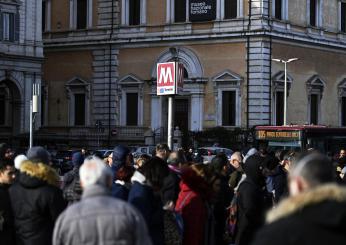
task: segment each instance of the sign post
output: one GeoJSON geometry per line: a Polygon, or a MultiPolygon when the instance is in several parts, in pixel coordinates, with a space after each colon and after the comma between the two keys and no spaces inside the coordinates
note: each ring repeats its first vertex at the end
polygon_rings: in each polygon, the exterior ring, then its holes
{"type": "Polygon", "coordinates": [[[176,62],[169,62],[165,63],[157,63],[157,95],[168,95],[168,133],[167,144],[170,149],[173,149],[173,145],[174,113],[173,114],[174,103],[173,96],[180,93],[183,88],[183,80],[184,68],[183,64],[176,62]]]}

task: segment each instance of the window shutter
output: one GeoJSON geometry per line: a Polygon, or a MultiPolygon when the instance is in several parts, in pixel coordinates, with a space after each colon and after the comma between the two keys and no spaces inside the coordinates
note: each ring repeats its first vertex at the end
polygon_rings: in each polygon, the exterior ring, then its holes
{"type": "Polygon", "coordinates": [[[15,24],[14,35],[14,39],[15,41],[19,41],[20,29],[20,15],[21,14],[17,13],[15,15],[15,22],[14,20],[15,24]]]}
{"type": "Polygon", "coordinates": [[[0,13],[0,40],[3,40],[3,16],[1,12],[0,13]]]}

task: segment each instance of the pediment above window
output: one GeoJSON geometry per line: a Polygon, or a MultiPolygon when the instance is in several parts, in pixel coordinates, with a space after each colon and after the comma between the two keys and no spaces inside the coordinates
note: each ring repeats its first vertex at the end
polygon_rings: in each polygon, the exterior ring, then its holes
{"type": "Polygon", "coordinates": [[[78,77],[75,77],[73,78],[66,83],[65,86],[69,87],[82,86],[89,86],[90,84],[90,83],[83,79],[78,77]]]}
{"type": "Polygon", "coordinates": [[[122,86],[131,85],[138,85],[143,84],[143,80],[142,80],[136,76],[131,74],[127,75],[118,80],[118,84],[122,86]]]}
{"type": "Polygon", "coordinates": [[[310,93],[314,93],[318,92],[319,93],[323,93],[324,88],[326,83],[324,83],[326,82],[317,75],[313,75],[307,82],[307,86],[309,94],[310,93]]]}
{"type": "Polygon", "coordinates": [[[338,85],[338,93],[339,97],[346,97],[346,78],[344,78],[338,85]]]}
{"type": "MultiPolygon", "coordinates": [[[[275,83],[284,83],[285,81],[285,72],[283,71],[279,71],[279,72],[275,74],[272,78],[272,81],[275,83]]],[[[291,83],[293,82],[293,78],[288,74],[287,75],[287,82],[291,83]]]]}

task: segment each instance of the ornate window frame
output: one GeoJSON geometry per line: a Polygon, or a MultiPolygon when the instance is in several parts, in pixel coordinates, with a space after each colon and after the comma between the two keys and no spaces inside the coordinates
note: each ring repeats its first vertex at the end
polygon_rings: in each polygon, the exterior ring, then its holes
{"type": "MultiPolygon", "coordinates": [[[[278,71],[272,78],[272,106],[271,104],[272,110],[272,125],[276,125],[277,124],[276,119],[276,112],[277,92],[284,92],[284,78],[285,74],[284,71],[278,71]]],[[[289,93],[292,86],[293,79],[288,73],[287,76],[287,96],[289,96],[289,93]]]]}
{"type": "Polygon", "coordinates": [[[90,125],[90,92],[91,94],[90,87],[91,87],[90,83],[83,79],[78,77],[74,77],[65,84],[65,86],[68,102],[68,125],[71,126],[75,126],[75,102],[74,104],[75,99],[74,95],[78,93],[78,94],[83,93],[85,94],[85,123],[84,127],[90,125]]]}
{"type": "Polygon", "coordinates": [[[243,78],[239,75],[229,70],[226,70],[218,74],[213,77],[212,80],[214,86],[215,104],[216,124],[217,126],[232,127],[237,127],[241,126],[241,96],[242,92],[241,89],[241,85],[243,78]],[[236,91],[236,116],[235,125],[231,126],[224,126],[222,120],[222,93],[225,91],[236,91]]]}
{"type": "MultiPolygon", "coordinates": [[[[130,4],[130,0],[121,0],[121,25],[125,26],[129,26],[129,16],[130,12],[129,10],[130,4]]],[[[140,0],[140,25],[145,25],[147,21],[146,18],[147,0],[140,0]]]]}
{"type": "Polygon", "coordinates": [[[123,77],[117,82],[119,90],[118,91],[119,102],[120,106],[119,108],[120,122],[120,126],[126,126],[127,110],[126,98],[127,94],[132,92],[134,93],[138,93],[138,107],[137,116],[138,120],[137,122],[137,126],[142,126],[143,124],[143,119],[144,105],[143,101],[144,85],[144,81],[132,74],[130,74],[123,77]]]}
{"type": "MultiPolygon", "coordinates": [[[[345,97],[346,97],[346,78],[344,78],[340,83],[339,81],[338,88],[338,107],[339,107],[338,111],[339,125],[342,126],[342,98],[345,97]]],[[[345,124],[344,126],[346,126],[345,124]]]]}
{"type": "MultiPolygon", "coordinates": [[[[75,30],[77,29],[77,8],[78,8],[77,4],[77,0],[70,0],[70,29],[75,30]]],[[[86,27],[87,29],[92,28],[93,12],[93,0],[86,0],[87,2],[87,19],[86,23],[87,23],[86,27]]]]}
{"type": "MultiPolygon", "coordinates": [[[[282,16],[281,20],[288,21],[289,18],[288,13],[288,0],[281,0],[282,3],[281,4],[282,7],[281,12],[281,16],[282,16]]],[[[271,5],[271,11],[272,17],[276,19],[275,16],[275,5],[276,0],[272,0],[271,5]]]]}
{"type": "Polygon", "coordinates": [[[310,0],[308,0],[306,1],[307,5],[306,11],[306,17],[307,25],[310,27],[314,27],[321,28],[323,25],[323,0],[315,0],[317,1],[316,8],[316,14],[315,12],[316,18],[316,26],[311,26],[310,19],[310,0]]]}
{"type": "Polygon", "coordinates": [[[322,113],[321,107],[321,103],[323,95],[324,89],[326,86],[326,84],[324,80],[319,77],[321,76],[315,75],[308,80],[306,84],[307,90],[308,101],[307,114],[307,120],[311,125],[311,116],[310,118],[311,112],[310,110],[311,106],[311,95],[313,94],[318,95],[318,124],[321,123],[321,111],[322,113]]]}

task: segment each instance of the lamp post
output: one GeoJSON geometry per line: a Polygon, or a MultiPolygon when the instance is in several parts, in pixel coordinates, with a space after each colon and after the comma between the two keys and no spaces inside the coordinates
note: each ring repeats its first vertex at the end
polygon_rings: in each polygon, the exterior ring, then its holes
{"type": "Polygon", "coordinates": [[[297,59],[299,58],[291,58],[287,60],[279,59],[272,59],[272,61],[279,62],[284,64],[284,97],[284,126],[288,125],[287,124],[287,63],[288,63],[299,60],[297,59]]]}
{"type": "Polygon", "coordinates": [[[40,84],[36,83],[34,83],[32,89],[32,98],[30,101],[30,116],[29,121],[30,119],[29,125],[30,123],[29,140],[29,148],[33,147],[33,129],[35,121],[36,115],[38,112],[38,99],[40,92],[40,84]]]}

